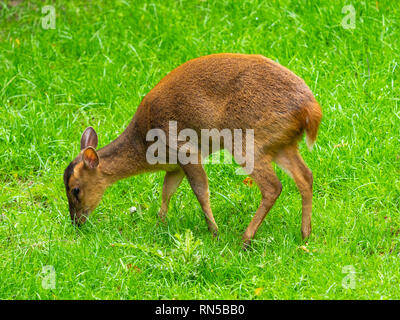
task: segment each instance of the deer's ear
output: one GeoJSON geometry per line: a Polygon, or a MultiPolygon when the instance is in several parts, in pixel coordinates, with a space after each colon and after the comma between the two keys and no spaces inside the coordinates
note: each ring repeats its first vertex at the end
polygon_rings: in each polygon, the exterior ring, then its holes
{"type": "Polygon", "coordinates": [[[83,152],[83,159],[85,166],[89,168],[89,169],[93,169],[97,167],[99,164],[99,158],[97,153],[95,149],[94,148],[89,146],[83,152]]]}
{"type": "Polygon", "coordinates": [[[81,139],[81,150],[82,150],[90,146],[91,147],[95,149],[97,148],[98,142],[98,138],[97,134],[93,128],[92,127],[88,127],[83,133],[81,139]]]}

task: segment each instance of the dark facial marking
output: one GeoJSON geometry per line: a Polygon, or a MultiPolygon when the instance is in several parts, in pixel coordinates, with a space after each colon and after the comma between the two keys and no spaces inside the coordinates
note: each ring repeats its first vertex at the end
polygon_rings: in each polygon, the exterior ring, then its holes
{"type": "Polygon", "coordinates": [[[78,188],[73,188],[72,191],[73,194],[77,200],[79,200],[78,195],[80,191],[80,189],[78,188]]]}
{"type": "Polygon", "coordinates": [[[64,182],[67,192],[69,192],[69,182],[70,178],[72,175],[73,174],[75,165],[79,162],[75,160],[71,162],[65,170],[64,173],[64,182]]]}

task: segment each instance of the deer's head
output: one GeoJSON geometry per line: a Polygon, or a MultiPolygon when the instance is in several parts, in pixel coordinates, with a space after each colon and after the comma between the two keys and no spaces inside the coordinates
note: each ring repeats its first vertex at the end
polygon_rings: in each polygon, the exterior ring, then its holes
{"type": "Polygon", "coordinates": [[[81,150],[79,154],[68,166],[64,172],[64,182],[69,205],[70,215],[73,223],[79,225],[85,223],[88,216],[97,206],[106,188],[102,175],[99,168],[99,164],[100,160],[96,150],[98,139],[96,132],[92,127],[88,127],[81,136],[81,150]]]}

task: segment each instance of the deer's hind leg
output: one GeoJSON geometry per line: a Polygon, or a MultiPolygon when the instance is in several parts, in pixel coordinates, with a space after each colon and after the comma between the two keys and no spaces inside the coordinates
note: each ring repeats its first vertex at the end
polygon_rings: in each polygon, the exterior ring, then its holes
{"type": "Polygon", "coordinates": [[[262,197],[260,205],[245,232],[243,236],[243,248],[246,249],[250,244],[251,240],[255,235],[259,227],[279,196],[282,190],[282,185],[275,173],[271,165],[271,157],[265,156],[262,160],[255,162],[253,171],[250,175],[259,187],[262,197]]]}
{"type": "Polygon", "coordinates": [[[282,150],[277,154],[274,160],[279,166],[293,178],[297,186],[302,197],[302,223],[301,230],[303,239],[309,237],[312,228],[311,225],[312,201],[312,190],[313,178],[311,170],[307,167],[298,151],[297,145],[293,145],[282,150]]]}

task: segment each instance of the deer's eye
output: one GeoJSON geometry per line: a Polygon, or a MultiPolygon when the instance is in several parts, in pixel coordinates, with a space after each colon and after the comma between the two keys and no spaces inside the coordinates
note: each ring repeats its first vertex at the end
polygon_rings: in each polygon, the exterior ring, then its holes
{"type": "Polygon", "coordinates": [[[77,199],[78,199],[78,195],[80,191],[80,189],[78,188],[74,188],[72,189],[72,193],[76,198],[77,199]]]}

